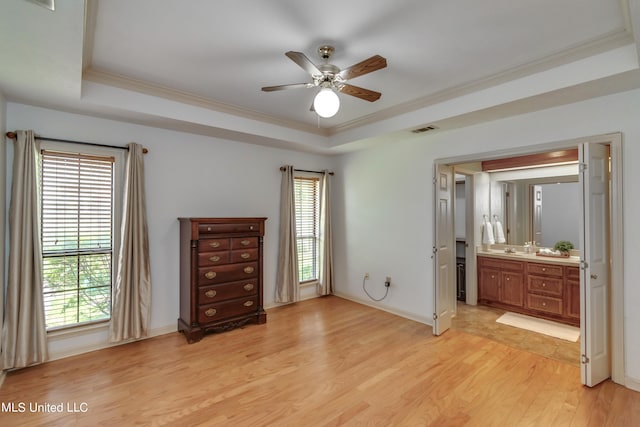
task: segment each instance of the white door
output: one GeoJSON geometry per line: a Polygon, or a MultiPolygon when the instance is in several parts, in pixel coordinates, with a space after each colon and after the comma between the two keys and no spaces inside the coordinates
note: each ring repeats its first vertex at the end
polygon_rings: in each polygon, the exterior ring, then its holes
{"type": "Polygon", "coordinates": [[[610,278],[609,263],[609,151],[608,146],[594,143],[580,145],[579,154],[582,171],[579,175],[582,190],[580,199],[584,216],[581,222],[581,232],[580,247],[582,251],[581,290],[581,335],[582,367],[581,378],[583,385],[594,386],[611,376],[611,361],[609,327],[609,282],[610,278]]]}
{"type": "Polygon", "coordinates": [[[455,311],[456,296],[455,291],[455,281],[456,277],[455,258],[454,219],[453,203],[454,179],[453,168],[449,166],[436,164],[435,169],[434,183],[435,205],[435,234],[434,257],[435,285],[433,333],[438,336],[451,327],[451,318],[455,311]]]}

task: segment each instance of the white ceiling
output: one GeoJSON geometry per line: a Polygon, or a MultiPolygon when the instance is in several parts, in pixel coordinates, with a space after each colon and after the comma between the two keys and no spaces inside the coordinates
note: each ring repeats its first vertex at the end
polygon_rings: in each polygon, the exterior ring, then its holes
{"type": "Polygon", "coordinates": [[[633,34],[638,0],[440,0],[347,1],[255,0],[159,0],[57,1],[55,13],[23,0],[7,0],[0,3],[0,89],[10,100],[91,113],[242,140],[259,139],[279,146],[291,140],[319,142],[327,149],[377,135],[429,124],[466,123],[459,118],[489,111],[520,111],[513,102],[529,100],[526,109],[550,104],[626,89],[638,83],[637,35],[633,34]],[[316,89],[297,89],[267,93],[260,90],[261,86],[309,82],[311,77],[283,54],[290,50],[304,52],[314,63],[322,63],[315,50],[322,44],[331,44],[337,49],[330,62],[342,69],[378,53],[387,59],[388,67],[349,82],[384,94],[373,104],[341,93],[341,109],[334,118],[320,120],[309,108],[316,89]],[[570,81],[564,81],[572,63],[577,68],[581,60],[584,68],[570,81]],[[451,101],[466,99],[466,105],[452,106],[451,101]],[[507,86],[514,81],[520,82],[519,89],[507,86]],[[582,75],[586,66],[593,75],[582,75]],[[378,125],[388,123],[383,131],[378,125]]]}

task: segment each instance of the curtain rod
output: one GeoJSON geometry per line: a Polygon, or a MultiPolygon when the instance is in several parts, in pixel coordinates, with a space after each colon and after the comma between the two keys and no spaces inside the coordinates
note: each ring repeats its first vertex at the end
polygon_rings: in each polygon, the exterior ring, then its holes
{"type": "MultiPolygon", "coordinates": [[[[325,172],[321,171],[305,170],[301,169],[294,169],[294,171],[301,172],[313,173],[322,174],[325,172]]],[[[281,166],[279,170],[284,172],[286,169],[286,167],[285,166],[281,166]]],[[[328,174],[333,176],[334,174],[334,172],[327,172],[330,173],[328,174]]]]}
{"type": "MultiPolygon", "coordinates": [[[[125,146],[120,146],[104,144],[88,142],[67,140],[63,139],[58,139],[45,137],[35,136],[36,139],[48,141],[59,142],[72,143],[79,144],[96,146],[112,148],[128,150],[129,148],[125,146]]],[[[14,132],[7,132],[6,137],[10,139],[16,139],[18,135],[14,132]]],[[[149,149],[143,148],[143,153],[147,154],[149,149]]]]}

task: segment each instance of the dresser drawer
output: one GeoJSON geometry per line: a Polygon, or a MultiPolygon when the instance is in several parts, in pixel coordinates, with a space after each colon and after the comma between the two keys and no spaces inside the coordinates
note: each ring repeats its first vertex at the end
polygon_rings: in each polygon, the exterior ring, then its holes
{"type": "Polygon", "coordinates": [[[198,321],[203,324],[220,321],[230,318],[258,311],[258,300],[257,295],[245,298],[241,298],[215,304],[199,306],[198,313],[198,321]]]}
{"type": "Polygon", "coordinates": [[[257,277],[258,273],[258,262],[250,262],[248,263],[221,265],[219,266],[199,267],[198,271],[198,283],[200,286],[210,284],[238,281],[245,279],[257,277]]]}
{"type": "Polygon", "coordinates": [[[563,279],[554,277],[547,277],[528,275],[528,291],[531,292],[548,294],[549,295],[561,297],[563,294],[563,279]]]}
{"type": "Polygon", "coordinates": [[[559,265],[542,264],[534,263],[528,263],[528,273],[530,274],[547,275],[551,275],[561,277],[563,276],[563,266],[559,265]]]}
{"type": "Polygon", "coordinates": [[[210,304],[227,300],[243,297],[251,296],[257,294],[258,288],[258,283],[257,279],[249,279],[249,280],[230,283],[199,287],[198,296],[198,305],[210,304]]]}
{"type": "Polygon", "coordinates": [[[562,299],[539,295],[529,294],[527,296],[527,307],[530,309],[544,312],[553,314],[562,315],[562,299]]]}
{"type": "Polygon", "coordinates": [[[227,250],[223,252],[202,252],[198,254],[198,265],[202,267],[203,266],[215,265],[224,264],[228,264],[230,261],[230,254],[227,250]]]}
{"type": "Polygon", "coordinates": [[[495,258],[487,257],[478,257],[482,267],[496,268],[504,271],[504,270],[520,272],[524,271],[525,263],[520,261],[507,260],[495,258]]]}
{"type": "Polygon", "coordinates": [[[253,261],[259,259],[259,252],[257,248],[252,249],[238,250],[231,251],[231,262],[233,263],[253,261]]]}
{"type": "Polygon", "coordinates": [[[199,252],[220,251],[224,250],[228,250],[230,246],[229,243],[229,239],[203,239],[199,241],[198,245],[199,252]]]}
{"type": "Polygon", "coordinates": [[[234,250],[252,248],[258,248],[258,237],[243,237],[241,238],[231,238],[231,249],[234,250]]]}
{"type": "Polygon", "coordinates": [[[259,232],[261,228],[258,223],[202,223],[198,225],[198,231],[200,235],[212,234],[231,233],[242,233],[259,232]]]}

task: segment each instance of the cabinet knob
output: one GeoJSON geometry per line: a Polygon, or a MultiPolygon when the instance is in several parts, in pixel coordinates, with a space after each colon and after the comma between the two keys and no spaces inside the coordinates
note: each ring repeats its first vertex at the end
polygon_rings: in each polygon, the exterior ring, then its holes
{"type": "Polygon", "coordinates": [[[208,298],[212,298],[216,296],[217,292],[214,290],[208,290],[205,294],[208,298]]]}
{"type": "Polygon", "coordinates": [[[506,280],[509,281],[510,281],[510,277],[507,277],[506,280]]]}
{"type": "Polygon", "coordinates": [[[494,279],[496,277],[493,275],[491,275],[491,279],[494,279]]]}
{"type": "Polygon", "coordinates": [[[242,270],[246,273],[249,274],[254,272],[254,268],[250,266],[246,267],[242,270]]]}
{"type": "Polygon", "coordinates": [[[244,303],[243,305],[247,307],[249,307],[253,305],[253,301],[250,300],[245,302],[244,303]]]}
{"type": "Polygon", "coordinates": [[[542,283],[542,287],[546,287],[546,283],[542,283]]]}
{"type": "Polygon", "coordinates": [[[216,277],[217,273],[213,271],[208,271],[210,272],[205,273],[205,277],[208,279],[212,279],[216,277]]]}
{"type": "Polygon", "coordinates": [[[250,256],[250,253],[242,253],[240,256],[241,258],[246,259],[250,258],[251,254],[250,256]]]}
{"type": "Polygon", "coordinates": [[[546,302],[542,302],[542,306],[546,306],[548,304],[546,302]]]}
{"type": "Polygon", "coordinates": [[[254,286],[252,283],[248,283],[243,286],[243,287],[245,291],[249,291],[253,290],[254,286]]]}
{"type": "Polygon", "coordinates": [[[213,308],[209,308],[211,309],[206,310],[204,314],[209,317],[212,317],[216,315],[217,311],[217,310],[213,308]]]}
{"type": "Polygon", "coordinates": [[[546,268],[543,267],[542,270],[544,272],[546,272],[546,268]]]}

